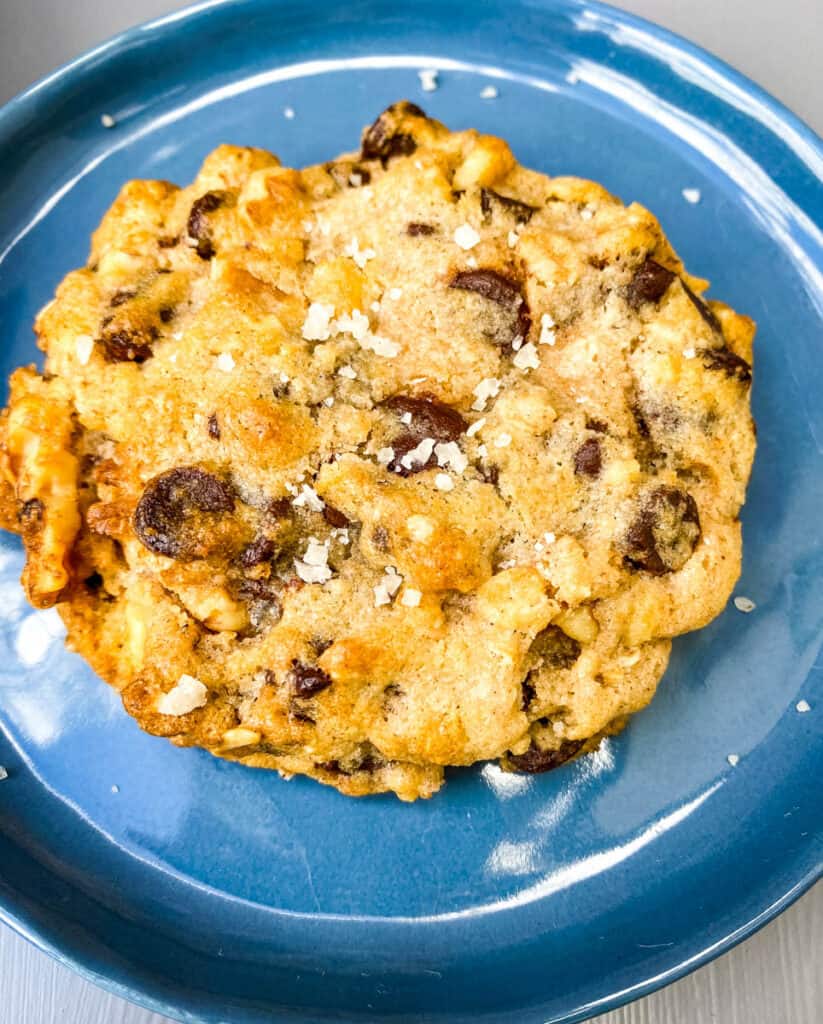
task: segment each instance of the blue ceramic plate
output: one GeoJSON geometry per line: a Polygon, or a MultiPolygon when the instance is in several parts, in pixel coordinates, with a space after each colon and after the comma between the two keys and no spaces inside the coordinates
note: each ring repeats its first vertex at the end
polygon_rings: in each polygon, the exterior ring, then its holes
{"type": "Polygon", "coordinates": [[[407,96],[455,128],[472,126],[507,137],[520,160],[543,171],[588,176],[655,211],[690,269],[713,280],[714,292],[759,321],[754,402],[761,443],[744,516],[746,557],[739,590],[758,604],[747,616],[732,607],[708,629],[679,641],[655,703],[598,754],[540,778],[505,776],[493,767],[456,772],[435,799],[408,807],[389,797],[354,801],[307,780],[284,781],[143,735],[122,711],[117,696],[63,648],[57,614],[28,609],[16,581],[23,561],[18,543],[4,536],[0,553],[0,760],[10,775],[0,786],[0,897],[2,917],[45,949],[113,990],[180,1020],[218,1022],[424,1021],[435,1024],[573,1021],[648,992],[730,947],[784,907],[820,875],[823,846],[822,508],[823,504],[823,242],[814,222],[823,213],[823,147],[806,127],[752,84],[686,42],[610,8],[564,0],[440,0],[404,5],[374,0],[322,5],[310,0],[204,4],[128,33],[58,73],[9,105],[0,116],[0,306],[2,374],[36,357],[30,322],[67,270],[84,262],[89,235],[124,180],[137,176],[191,180],[204,154],[221,141],[265,145],[299,166],[351,147],[361,127],[391,101],[407,96]],[[440,89],[423,96],[416,71],[440,67],[440,89]],[[496,100],[479,97],[489,83],[500,91],[496,100]],[[699,203],[687,202],[683,189],[699,189],[699,203]]]}

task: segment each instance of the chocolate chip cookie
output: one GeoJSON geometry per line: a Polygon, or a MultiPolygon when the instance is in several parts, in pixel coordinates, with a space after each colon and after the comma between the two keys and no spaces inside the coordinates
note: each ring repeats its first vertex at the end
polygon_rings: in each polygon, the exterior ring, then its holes
{"type": "Polygon", "coordinates": [[[388,108],[364,133],[359,151],[298,172],[261,149],[220,146],[186,189],[161,181],[128,182],[94,234],[88,266],[68,274],[35,324],[47,365],[16,370],[0,427],[0,521],[26,544],[25,588],[34,606],[58,605],[70,642],[121,695],[126,709],[148,732],[253,766],[309,775],[352,796],[391,790],[404,800],[430,796],[442,785],[444,767],[494,759],[511,771],[540,773],[588,752],[649,702],[665,669],[672,636],[704,626],[724,607],[741,567],[740,510],[755,448],[750,406],[752,321],[704,295],[706,282],[688,275],[653,215],[585,180],[541,175],[518,165],[505,141],[473,131],[451,132],[409,102],[388,108]]]}

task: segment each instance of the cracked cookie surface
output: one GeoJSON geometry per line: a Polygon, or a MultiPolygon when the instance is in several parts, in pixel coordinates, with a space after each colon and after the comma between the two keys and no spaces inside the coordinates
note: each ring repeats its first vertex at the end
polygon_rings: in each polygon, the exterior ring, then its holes
{"type": "Polygon", "coordinates": [[[352,796],[391,790],[405,800],[433,794],[442,783],[444,767],[496,758],[509,771],[542,772],[589,751],[650,701],[667,662],[672,636],[706,625],[724,607],[741,567],[739,518],[755,447],[749,400],[753,323],[721,303],[702,298],[707,283],[688,275],[651,213],[579,178],[550,178],[519,166],[504,141],[472,131],[450,132],[410,103],[398,103],[364,132],[360,152],[297,172],[260,149],[221,146],[207,158],[192,186],[140,180],[126,184],[94,235],[89,265],[68,275],[35,324],[47,371],[17,370],[0,426],[0,523],[22,535],[28,556],[22,582],[36,607],[59,606],[72,645],[121,693],[125,707],[146,731],[251,765],[307,774],[352,796]]]}

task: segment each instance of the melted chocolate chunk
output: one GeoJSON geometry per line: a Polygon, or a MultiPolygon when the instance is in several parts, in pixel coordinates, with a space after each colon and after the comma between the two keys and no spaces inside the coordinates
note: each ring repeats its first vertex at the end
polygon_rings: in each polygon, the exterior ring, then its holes
{"type": "Polygon", "coordinates": [[[608,433],[608,426],[604,421],[587,417],[585,423],[587,429],[599,433],[608,433]]]}
{"type": "Polygon", "coordinates": [[[538,747],[534,741],[526,752],[520,755],[507,754],[505,760],[506,766],[515,771],[531,774],[539,774],[553,769],[568,761],[575,756],[582,747],[585,741],[571,740],[565,740],[559,748],[544,750],[538,747]]]}
{"type": "Polygon", "coordinates": [[[727,377],[735,379],[741,383],[748,384],[752,379],[752,370],[749,363],[726,347],[699,350],[699,354],[705,369],[724,373],[727,377]]]}
{"type": "Polygon", "coordinates": [[[481,210],[485,220],[489,220],[495,207],[498,206],[504,212],[511,214],[517,224],[525,224],[529,221],[538,208],[516,199],[506,196],[487,188],[481,188],[480,199],[481,210]]]}
{"type": "Polygon", "coordinates": [[[589,438],[576,451],[574,457],[574,470],[576,474],[594,478],[598,476],[602,467],[602,458],[600,442],[595,438],[589,438]]]}
{"type": "Polygon", "coordinates": [[[317,666],[304,663],[296,659],[292,659],[292,669],[287,673],[287,679],[295,695],[302,698],[311,697],[331,686],[333,681],[324,671],[317,666]]]}
{"type": "Polygon", "coordinates": [[[661,486],[649,493],[643,502],[637,515],[630,525],[623,542],[625,564],[631,569],[646,571],[653,575],[660,575],[679,570],[692,554],[700,538],[701,530],[697,505],[689,493],[670,486],[661,486]]]}
{"type": "Polygon", "coordinates": [[[239,559],[240,563],[243,568],[250,568],[269,561],[274,557],[276,550],[274,542],[268,537],[261,535],[245,547],[241,553],[239,559]]]}
{"type": "Polygon", "coordinates": [[[628,304],[635,310],[647,302],[657,302],[661,299],[676,276],[673,272],[664,267],[651,258],[647,258],[635,272],[634,276],[625,291],[625,298],[628,304]]]}
{"type": "Polygon", "coordinates": [[[104,330],[98,341],[102,348],[104,357],[109,362],[129,362],[142,363],[153,355],[152,343],[157,337],[158,333],[156,328],[152,327],[145,331],[129,329],[104,330]]]}
{"type": "Polygon", "coordinates": [[[217,415],[216,413],[212,413],[208,418],[208,435],[213,439],[220,440],[221,436],[221,432],[217,415]]]}
{"type": "MultiPolygon", "coordinates": [[[[516,334],[527,340],[531,325],[531,320],[529,308],[516,281],[496,270],[489,268],[480,268],[472,270],[458,271],[450,282],[449,288],[474,292],[502,307],[517,313],[516,334]]],[[[503,346],[509,350],[511,338],[503,346]]]]}
{"type": "Polygon", "coordinates": [[[342,529],[348,526],[351,521],[340,511],[327,503],[324,506],[322,514],[326,522],[334,528],[342,529]]]}
{"type": "Polygon", "coordinates": [[[179,243],[180,239],[179,236],[165,236],[158,238],[158,247],[166,249],[176,247],[179,243]]]}
{"type": "Polygon", "coordinates": [[[134,513],[133,524],[135,532],[145,546],[156,553],[181,561],[189,561],[204,556],[208,549],[203,536],[211,524],[203,520],[203,514],[224,514],[234,510],[234,499],[232,490],[226,483],[209,473],[196,467],[179,467],[160,474],[148,483],[134,513]]]}
{"type": "Polygon", "coordinates": [[[418,437],[418,442],[424,438],[430,437],[443,442],[456,441],[466,430],[468,425],[459,412],[452,407],[427,394],[416,396],[397,394],[385,400],[383,405],[400,415],[408,413],[412,418],[408,431],[418,437]]]}
{"type": "Polygon", "coordinates": [[[211,260],[215,254],[208,215],[224,204],[224,196],[217,192],[209,191],[197,199],[192,205],[187,223],[187,231],[189,236],[197,242],[196,251],[202,260],[211,260]]]}
{"type": "Polygon", "coordinates": [[[411,222],[407,224],[406,230],[406,234],[412,237],[424,236],[428,236],[432,235],[436,232],[436,228],[432,225],[426,223],[416,222],[411,222]]]}
{"type": "Polygon", "coordinates": [[[681,278],[681,283],[684,290],[692,303],[698,311],[703,319],[714,332],[722,336],[722,328],[720,323],[716,316],[702,299],[696,295],[686,283],[681,278]]]}
{"type": "Polygon", "coordinates": [[[535,637],[529,650],[530,657],[536,659],[538,663],[535,667],[542,667],[552,669],[569,669],[575,664],[581,652],[581,646],[579,642],[565,633],[558,627],[554,625],[549,625],[535,637]]]}
{"type": "Polygon", "coordinates": [[[371,536],[371,541],[374,547],[378,550],[385,553],[389,551],[389,535],[385,527],[378,525],[373,530],[371,536]]]}
{"type": "Polygon", "coordinates": [[[95,571],[85,578],[83,582],[87,589],[93,592],[95,592],[100,589],[103,584],[103,577],[99,572],[95,571]]]}
{"type": "Polygon", "coordinates": [[[404,117],[412,116],[425,117],[425,113],[416,105],[407,101],[400,101],[386,109],[365,132],[362,140],[361,155],[362,160],[380,159],[384,167],[392,157],[411,155],[417,148],[416,142],[411,134],[399,130],[399,124],[404,117]]]}
{"type": "Polygon", "coordinates": [[[433,451],[426,463],[414,462],[410,468],[402,464],[403,457],[413,450],[426,438],[431,438],[438,442],[456,441],[467,429],[467,424],[458,411],[429,395],[414,396],[396,395],[384,401],[384,405],[399,415],[410,414],[412,418],[390,442],[395,454],[387,469],[404,477],[414,474],[437,462],[433,451]]]}
{"type": "Polygon", "coordinates": [[[173,319],[175,312],[173,308],[168,306],[164,306],[159,309],[158,314],[162,323],[167,324],[173,319]]]}

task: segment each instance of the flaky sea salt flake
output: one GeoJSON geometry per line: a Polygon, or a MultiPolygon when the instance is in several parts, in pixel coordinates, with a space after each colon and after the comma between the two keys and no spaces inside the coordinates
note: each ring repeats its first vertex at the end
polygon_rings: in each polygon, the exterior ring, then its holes
{"type": "Polygon", "coordinates": [[[314,341],[327,341],[331,334],[331,322],[334,315],[334,305],[318,302],[311,302],[302,329],[302,336],[305,340],[314,341]]]}
{"type": "Polygon", "coordinates": [[[438,465],[442,467],[447,467],[458,474],[462,473],[468,465],[468,459],[456,442],[439,442],[434,447],[434,453],[437,459],[438,465]]]}
{"type": "Polygon", "coordinates": [[[160,714],[178,716],[187,714],[207,704],[208,689],[202,682],[189,674],[182,673],[176,685],[166,693],[160,695],[156,702],[156,709],[160,714]]]}
{"type": "Polygon", "coordinates": [[[497,98],[499,95],[498,89],[492,85],[488,85],[483,87],[479,94],[481,99],[488,100],[497,98]]]}
{"type": "Polygon", "coordinates": [[[466,223],[456,228],[453,234],[453,241],[466,252],[476,246],[480,241],[480,235],[470,224],[466,223]]]}
{"type": "Polygon", "coordinates": [[[368,261],[375,258],[376,254],[375,250],[371,248],[360,249],[357,237],[353,236],[350,243],[344,249],[344,255],[349,256],[360,269],[364,269],[368,261]]]}
{"type": "Polygon", "coordinates": [[[428,92],[436,91],[438,87],[438,71],[435,69],[422,69],[417,72],[420,81],[422,90],[428,92]]]}
{"type": "Polygon", "coordinates": [[[78,336],[75,341],[75,352],[78,362],[82,365],[87,365],[91,356],[94,346],[94,339],[89,335],[82,334],[78,336]]]}
{"type": "Polygon", "coordinates": [[[756,604],[749,598],[744,596],[736,596],[733,601],[735,608],[742,613],[750,613],[756,608],[756,604]]]}
{"type": "Polygon", "coordinates": [[[517,352],[513,358],[513,363],[517,368],[522,370],[535,369],[539,367],[540,361],[537,350],[533,343],[528,342],[517,352]]]}

